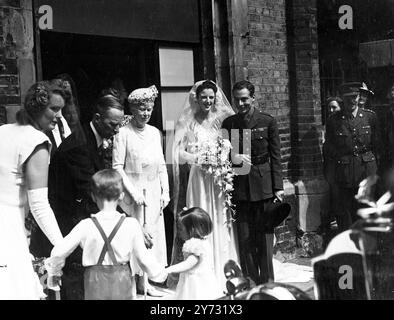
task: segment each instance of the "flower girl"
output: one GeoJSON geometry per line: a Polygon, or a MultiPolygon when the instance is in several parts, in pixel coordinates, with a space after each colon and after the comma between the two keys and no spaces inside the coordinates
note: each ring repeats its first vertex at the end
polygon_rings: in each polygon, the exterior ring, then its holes
{"type": "Polygon", "coordinates": [[[185,242],[182,249],[184,258],[184,261],[166,268],[167,273],[180,273],[179,281],[177,285],[174,299],[179,300],[205,300],[216,299],[223,295],[221,288],[215,275],[212,258],[212,249],[207,237],[212,231],[212,222],[208,214],[202,208],[194,207],[181,213],[178,221],[180,236],[185,242]]]}

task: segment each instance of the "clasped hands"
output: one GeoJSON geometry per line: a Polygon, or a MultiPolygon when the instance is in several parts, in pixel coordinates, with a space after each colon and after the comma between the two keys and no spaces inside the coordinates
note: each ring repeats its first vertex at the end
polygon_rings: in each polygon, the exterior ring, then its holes
{"type": "Polygon", "coordinates": [[[65,258],[54,256],[51,255],[50,257],[44,260],[44,265],[46,270],[48,274],[48,276],[56,276],[61,277],[63,273],[62,270],[65,265],[65,258]]]}

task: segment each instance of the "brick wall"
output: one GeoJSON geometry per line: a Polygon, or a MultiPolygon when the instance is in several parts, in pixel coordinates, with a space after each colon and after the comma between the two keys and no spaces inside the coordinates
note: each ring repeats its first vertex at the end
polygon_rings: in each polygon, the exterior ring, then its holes
{"type": "MultiPolygon", "coordinates": [[[[286,6],[284,0],[248,0],[248,31],[244,36],[243,58],[247,78],[256,86],[256,99],[260,108],[264,111],[274,116],[278,122],[281,145],[281,152],[284,178],[291,178],[289,169],[292,150],[291,145],[290,114],[289,79],[287,36],[286,6]]],[[[295,237],[295,226],[297,222],[293,220],[276,228],[275,232],[277,240],[275,250],[281,254],[294,252],[296,242],[295,237]]],[[[291,195],[285,200],[291,204],[293,213],[297,211],[295,199],[291,195]]]]}
{"type": "Polygon", "coordinates": [[[289,97],[288,86],[289,82],[287,48],[285,0],[248,0],[248,12],[249,34],[245,35],[244,48],[244,64],[247,71],[248,78],[256,87],[256,95],[257,101],[262,110],[272,115],[277,119],[279,126],[281,145],[281,151],[284,176],[289,177],[288,169],[291,152],[290,138],[289,97]]]}
{"type": "Polygon", "coordinates": [[[322,134],[320,98],[320,83],[318,51],[316,0],[297,0],[291,1],[277,0],[248,0],[248,32],[244,35],[243,48],[243,59],[247,77],[256,87],[256,97],[260,107],[265,111],[275,116],[279,124],[283,169],[284,177],[290,181],[287,201],[292,205],[292,220],[288,224],[277,228],[276,232],[278,241],[277,247],[281,251],[291,250],[295,242],[295,229],[300,226],[304,230],[316,230],[321,212],[321,201],[322,195],[325,191],[325,182],[320,183],[322,176],[321,140],[322,134]]]}
{"type": "Polygon", "coordinates": [[[256,97],[260,107],[265,111],[275,116],[279,124],[283,168],[284,176],[294,181],[300,178],[311,180],[322,176],[321,141],[322,136],[320,98],[320,85],[318,52],[316,0],[298,0],[292,1],[276,0],[248,0],[248,32],[244,37],[243,57],[248,79],[256,85],[256,97]]]}
{"type": "Polygon", "coordinates": [[[294,179],[310,180],[318,178],[322,176],[321,140],[322,134],[320,96],[320,82],[318,52],[317,19],[317,15],[316,0],[293,0],[287,9],[292,12],[288,15],[290,31],[289,52],[290,66],[293,70],[293,75],[290,86],[290,92],[292,103],[291,122],[292,138],[292,156],[291,163],[292,175],[294,179]]]}

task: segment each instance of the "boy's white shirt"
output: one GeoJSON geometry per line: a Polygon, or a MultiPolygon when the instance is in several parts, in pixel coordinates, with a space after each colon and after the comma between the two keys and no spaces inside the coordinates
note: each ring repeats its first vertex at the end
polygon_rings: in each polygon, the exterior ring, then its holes
{"type": "MultiPolygon", "coordinates": [[[[118,263],[127,263],[135,256],[139,264],[153,281],[156,277],[158,282],[163,279],[164,266],[160,266],[151,252],[145,247],[142,229],[139,223],[135,218],[127,217],[111,242],[111,245],[118,263]]],[[[88,218],[79,222],[67,236],[53,248],[51,256],[66,258],[80,245],[83,250],[82,261],[82,265],[86,267],[96,265],[104,245],[104,241],[99,231],[90,218],[88,218]]],[[[91,216],[96,217],[105,233],[108,237],[123,214],[115,211],[113,212],[100,212],[91,216]]],[[[102,265],[111,265],[113,264],[107,252],[102,265]]]]}

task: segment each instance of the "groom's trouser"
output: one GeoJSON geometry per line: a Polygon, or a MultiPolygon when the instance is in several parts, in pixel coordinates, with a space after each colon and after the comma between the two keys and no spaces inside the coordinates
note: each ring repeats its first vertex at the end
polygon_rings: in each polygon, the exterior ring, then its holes
{"type": "Polygon", "coordinates": [[[262,284],[270,281],[274,281],[273,262],[273,230],[268,230],[263,228],[260,219],[264,219],[264,209],[268,204],[270,200],[263,200],[255,202],[241,201],[235,203],[237,215],[236,219],[237,227],[241,267],[243,272],[243,273],[250,277],[257,284],[262,284]]]}

